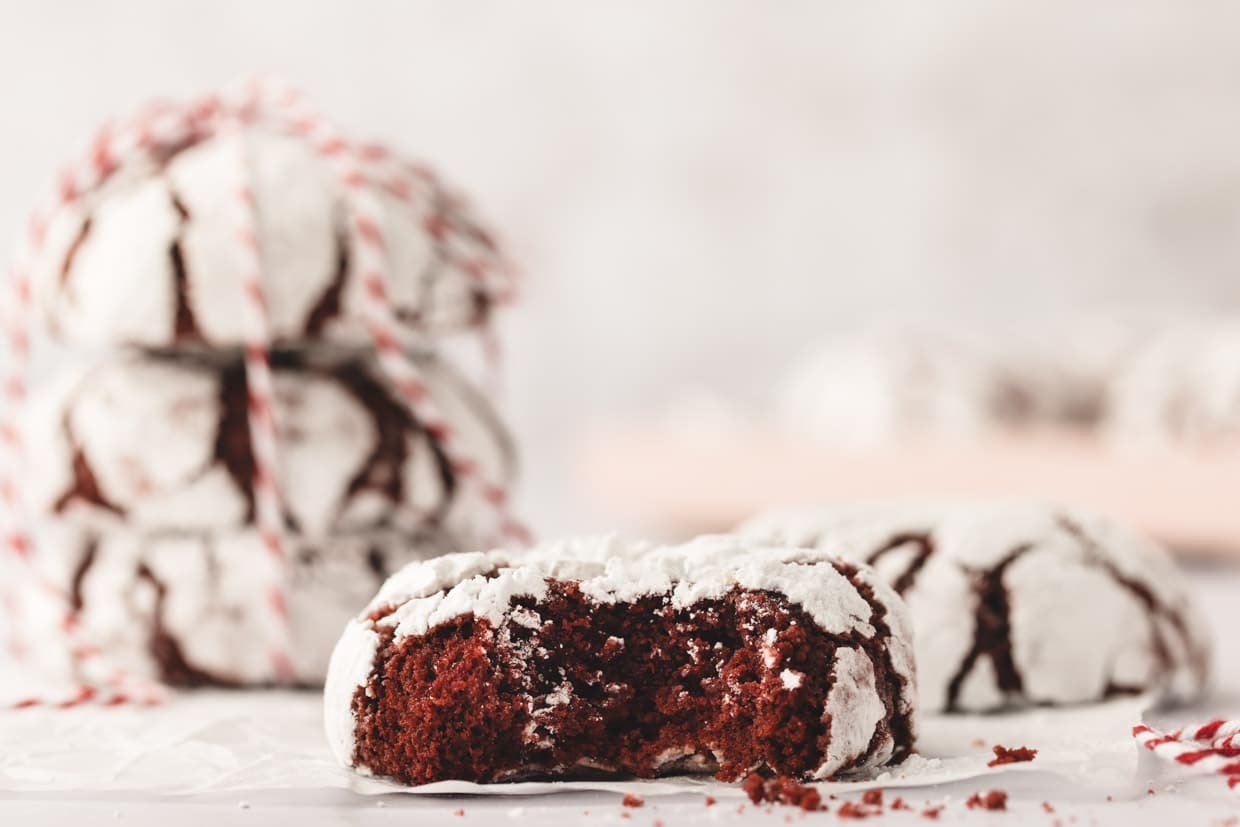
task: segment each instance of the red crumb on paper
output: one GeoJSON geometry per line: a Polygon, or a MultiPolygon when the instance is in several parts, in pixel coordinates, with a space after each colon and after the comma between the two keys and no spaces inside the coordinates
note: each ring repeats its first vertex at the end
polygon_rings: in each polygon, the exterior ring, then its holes
{"type": "Polygon", "coordinates": [[[1000,790],[993,790],[983,793],[974,793],[966,802],[967,809],[982,809],[994,811],[1006,810],[1007,793],[1000,790]]]}
{"type": "Polygon", "coordinates": [[[872,815],[881,815],[881,809],[875,809],[869,808],[855,801],[845,801],[837,812],[837,815],[842,819],[862,819],[867,818],[872,815]]]}
{"type": "Polygon", "coordinates": [[[710,796],[706,796],[704,804],[708,807],[713,806],[717,803],[716,799],[710,796]]]}
{"type": "Polygon", "coordinates": [[[635,794],[630,793],[626,793],[622,801],[622,806],[633,808],[638,808],[644,806],[644,800],[635,794]]]}
{"type": "Polygon", "coordinates": [[[904,801],[902,797],[898,797],[891,802],[890,807],[893,810],[911,810],[912,808],[904,801]]]}
{"type": "Polygon", "coordinates": [[[465,812],[462,808],[457,808],[453,813],[454,816],[460,817],[464,816],[465,812]]]}
{"type": "Polygon", "coordinates": [[[1049,814],[1056,812],[1054,808],[1049,802],[1043,801],[1041,805],[1043,810],[1049,814]]]}
{"type": "Polygon", "coordinates": [[[883,803],[883,790],[880,788],[865,791],[862,796],[861,800],[864,804],[872,806],[882,807],[883,803]]]}
{"type": "Polygon", "coordinates": [[[1008,748],[1001,745],[994,745],[993,750],[995,758],[989,762],[987,766],[992,767],[1008,764],[1033,761],[1039,751],[1035,749],[1023,746],[1014,748],[1008,748]]]}
{"type": "Polygon", "coordinates": [[[743,783],[742,788],[751,801],[755,804],[766,802],[795,806],[807,811],[822,809],[822,801],[820,793],[812,787],[802,784],[791,778],[784,776],[778,776],[767,779],[756,773],[751,773],[743,783]]]}
{"type": "Polygon", "coordinates": [[[921,813],[921,817],[932,820],[937,820],[944,809],[944,805],[938,805],[926,809],[921,813]]]}

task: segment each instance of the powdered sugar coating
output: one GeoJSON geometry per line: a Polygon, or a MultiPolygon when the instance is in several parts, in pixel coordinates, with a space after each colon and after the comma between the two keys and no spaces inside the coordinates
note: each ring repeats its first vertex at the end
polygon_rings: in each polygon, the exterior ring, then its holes
{"type": "Polygon", "coordinates": [[[794,367],[779,388],[776,404],[778,418],[788,427],[829,442],[852,446],[871,446],[894,438],[929,437],[950,439],[997,433],[1022,423],[1031,402],[1000,360],[981,347],[941,333],[896,327],[825,344],[794,367]]]}
{"type": "MultiPolygon", "coordinates": [[[[32,453],[39,457],[25,481],[27,499],[37,511],[108,530],[119,525],[154,530],[227,530],[253,523],[253,469],[246,408],[246,377],[239,357],[227,354],[161,355],[114,353],[95,364],[68,372],[30,399],[25,419],[32,453]]],[[[463,497],[436,439],[408,410],[370,359],[345,355],[309,356],[282,353],[275,356],[274,386],[279,485],[289,522],[303,536],[385,529],[413,530],[432,520],[462,525],[480,505],[463,497]]],[[[488,401],[444,360],[424,354],[415,358],[431,396],[452,422],[462,443],[471,446],[471,458],[494,479],[507,480],[514,463],[508,434],[488,401]]]]}
{"type": "Polygon", "coordinates": [[[1209,640],[1202,621],[1172,560],[1158,545],[1094,514],[1037,502],[997,501],[881,504],[771,513],[745,523],[738,532],[754,541],[806,546],[871,565],[904,596],[914,623],[922,709],[984,711],[1027,704],[1070,704],[1150,689],[1174,700],[1190,701],[1202,691],[1208,672],[1209,640]]]}
{"type": "MultiPolygon", "coordinates": [[[[257,531],[148,535],[120,530],[97,534],[62,524],[40,526],[38,567],[46,579],[71,596],[84,639],[99,647],[108,668],[123,668],[129,674],[185,684],[263,685],[275,682],[269,651],[280,640],[266,603],[270,579],[282,576],[278,562],[265,553],[257,531]]],[[[321,685],[340,626],[386,575],[409,562],[460,548],[458,539],[442,531],[415,534],[387,532],[320,539],[289,538],[287,603],[294,679],[304,685],[321,685]]],[[[67,675],[73,666],[59,633],[59,606],[35,588],[21,592],[27,613],[22,633],[27,637],[33,666],[47,676],[67,675]]]]}
{"type": "Polygon", "coordinates": [[[1199,319],[1168,327],[1142,344],[1108,384],[1108,408],[1110,415],[1105,424],[1105,436],[1113,445],[1130,449],[1166,448],[1170,446],[1200,450],[1240,450],[1240,319],[1199,319]]]}
{"type": "MultiPolygon", "coordinates": [[[[370,682],[382,632],[391,631],[395,642],[406,636],[419,636],[456,617],[469,614],[498,626],[511,612],[516,597],[543,598],[550,580],[574,582],[584,595],[600,603],[628,603],[648,595],[666,595],[669,606],[684,609],[704,600],[717,599],[737,588],[779,594],[802,610],[827,633],[876,639],[874,609],[852,581],[834,567],[799,550],[756,545],[727,536],[711,536],[678,546],[658,546],[611,537],[584,537],[545,544],[518,556],[505,551],[451,555],[408,566],[388,580],[363,613],[349,623],[332,657],[325,693],[325,725],[334,754],[343,764],[355,767],[352,698],[370,682]]],[[[815,775],[824,777],[863,753],[873,736],[878,720],[871,718],[872,704],[852,702],[874,692],[856,680],[863,671],[848,664],[837,671],[825,711],[835,712],[830,753],[815,775]]],[[[910,624],[900,599],[865,568],[855,572],[856,583],[868,588],[890,634],[883,640],[892,668],[902,684],[897,713],[911,715],[914,681],[910,624]]],[[[883,743],[859,769],[884,763],[891,758],[895,744],[883,743]]],[[[786,690],[795,692],[800,678],[784,675],[773,660],[766,665],[786,690]]],[[[681,756],[669,756],[670,766],[681,756]]]]}
{"type": "MultiPolygon", "coordinates": [[[[186,341],[231,346],[245,341],[237,308],[244,282],[230,183],[241,147],[219,134],[166,156],[134,160],[110,177],[99,190],[58,211],[48,227],[46,246],[33,271],[36,300],[52,332],[66,341],[87,345],[129,344],[156,348],[186,341]]],[[[267,129],[252,128],[244,132],[263,268],[263,291],[270,309],[272,338],[283,344],[309,340],[360,344],[369,341],[363,317],[362,280],[345,230],[342,186],[324,160],[304,140],[267,129]]],[[[407,332],[438,334],[484,322],[493,304],[510,293],[510,278],[490,238],[427,169],[413,169],[399,158],[374,159],[368,186],[378,204],[388,260],[387,292],[407,332]]]]}

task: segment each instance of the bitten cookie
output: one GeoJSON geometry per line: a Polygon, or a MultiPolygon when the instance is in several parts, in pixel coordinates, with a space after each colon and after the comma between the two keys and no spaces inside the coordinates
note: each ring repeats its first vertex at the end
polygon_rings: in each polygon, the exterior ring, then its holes
{"type": "Polygon", "coordinates": [[[733,781],[754,770],[821,779],[901,760],[912,748],[914,680],[908,622],[901,600],[867,568],[798,551],[764,548],[725,537],[710,537],[682,546],[657,548],[600,537],[548,544],[521,556],[500,552],[451,555],[409,566],[390,578],[364,612],[349,623],[332,657],[325,695],[326,729],[338,760],[360,771],[413,785],[448,779],[490,782],[586,772],[624,773],[644,777],[690,770],[733,781]]]}
{"type": "MultiPolygon", "coordinates": [[[[216,346],[243,344],[244,257],[238,254],[236,203],[231,183],[241,162],[237,140],[216,135],[196,143],[132,161],[113,173],[100,188],[56,212],[48,226],[43,251],[33,270],[35,298],[50,331],[61,340],[87,346],[125,344],[153,347],[192,343],[216,346]]],[[[305,141],[267,129],[252,128],[244,132],[271,337],[281,347],[314,340],[367,344],[362,280],[346,223],[343,189],[330,168],[305,141]]],[[[366,187],[378,204],[388,266],[386,293],[406,333],[437,334],[480,324],[511,291],[510,277],[490,236],[430,171],[393,158],[373,161],[366,187]]]]}
{"type": "MultiPolygon", "coordinates": [[[[112,355],[94,367],[66,376],[30,401],[26,427],[32,455],[39,457],[25,481],[25,495],[37,512],[107,529],[120,525],[148,530],[231,530],[254,524],[254,466],[248,421],[245,367],[239,356],[203,354],[158,355],[130,353],[112,355]]],[[[476,496],[461,486],[436,437],[409,411],[370,358],[312,356],[298,353],[273,353],[278,479],[289,529],[310,538],[341,532],[414,529],[430,522],[465,522],[482,508],[476,496]]],[[[513,463],[509,436],[488,401],[446,362],[431,355],[415,357],[432,399],[471,451],[470,457],[493,480],[509,480],[513,463]]]]}
{"type": "Polygon", "coordinates": [[[1158,545],[1096,515],[1034,502],[996,501],[874,505],[774,513],[756,518],[738,529],[749,540],[814,548],[873,566],[907,602],[915,630],[921,704],[923,711],[987,711],[1019,706],[1072,704],[1149,691],[1175,701],[1190,701],[1203,690],[1211,653],[1206,629],[1171,558],[1158,545]]]}
{"type": "MultiPolygon", "coordinates": [[[[287,646],[269,605],[269,584],[284,574],[255,531],[151,535],[128,531],[96,533],[50,523],[40,528],[38,565],[41,576],[69,597],[82,638],[98,649],[107,667],[181,686],[234,686],[274,684],[277,678],[270,655],[274,648],[289,651],[294,681],[304,685],[321,685],[339,628],[391,573],[409,562],[460,549],[457,539],[444,531],[363,534],[310,540],[294,536],[287,538],[288,569],[286,594],[289,640],[287,646]]],[[[19,631],[35,667],[48,675],[76,675],[60,627],[62,606],[45,598],[43,589],[22,590],[24,624],[19,631]]]]}

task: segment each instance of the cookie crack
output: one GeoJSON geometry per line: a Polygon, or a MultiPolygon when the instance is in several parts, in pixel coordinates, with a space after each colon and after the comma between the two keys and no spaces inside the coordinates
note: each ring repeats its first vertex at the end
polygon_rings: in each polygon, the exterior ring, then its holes
{"type": "Polygon", "coordinates": [[[885,543],[870,554],[865,563],[873,566],[883,557],[894,550],[912,543],[917,546],[917,550],[906,568],[898,577],[891,581],[892,588],[901,596],[914,585],[918,574],[936,551],[936,545],[931,534],[927,532],[905,532],[894,535],[885,543]]]}
{"type": "MultiPolygon", "coordinates": [[[[1080,523],[1064,515],[1057,517],[1058,526],[1081,545],[1087,563],[1101,570],[1118,586],[1144,607],[1155,655],[1161,671],[1168,672],[1174,668],[1176,662],[1171,646],[1158,622],[1160,618],[1169,624],[1179,638],[1184,650],[1192,660],[1192,666],[1199,674],[1205,671],[1204,657],[1194,646],[1183,613],[1164,603],[1146,584],[1126,575],[1103,554],[1100,544],[1080,523]]],[[[1120,687],[1115,694],[1127,694],[1128,687],[1120,687]]]]}
{"type": "Polygon", "coordinates": [[[998,688],[1007,695],[1020,694],[1023,690],[1023,678],[1013,656],[1010,617],[1010,595],[1003,579],[1006,570],[1025,554],[1034,548],[1034,544],[1026,543],[1015,547],[995,565],[987,569],[977,569],[961,566],[972,579],[972,592],[974,603],[974,633],[971,647],[948,684],[946,711],[959,711],[959,698],[964,682],[984,655],[990,660],[995,672],[998,688]]]}

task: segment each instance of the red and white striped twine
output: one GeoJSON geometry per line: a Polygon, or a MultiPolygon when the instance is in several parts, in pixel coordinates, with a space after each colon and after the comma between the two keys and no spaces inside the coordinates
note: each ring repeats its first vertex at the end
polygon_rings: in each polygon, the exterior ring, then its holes
{"type": "MultiPolygon", "coordinates": [[[[65,590],[39,576],[33,564],[34,544],[16,475],[23,462],[24,445],[15,413],[27,390],[26,376],[34,314],[31,266],[43,247],[48,224],[55,212],[79,202],[130,160],[232,130],[238,143],[238,246],[244,265],[245,362],[248,380],[248,416],[255,467],[255,521],[267,552],[284,564],[283,519],[277,480],[276,434],[269,353],[270,331],[262,279],[261,251],[245,150],[244,128],[267,124],[302,137],[337,171],[344,189],[351,237],[364,289],[366,323],[380,362],[412,411],[436,438],[459,478],[495,511],[500,541],[528,542],[529,534],[509,510],[508,493],[501,481],[487,479],[430,397],[414,365],[399,344],[399,327],[386,290],[387,257],[379,211],[366,170],[374,162],[391,160],[391,154],[379,146],[348,144],[326,120],[311,111],[295,91],[265,83],[250,83],[237,98],[211,96],[184,106],[153,104],[131,121],[102,129],[87,155],[64,172],[48,205],[34,214],[11,273],[12,315],[5,326],[12,358],[4,361],[3,387],[9,414],[0,431],[0,505],[8,519],[4,537],[4,553],[61,603],[64,629],[78,673],[103,672],[100,683],[83,683],[66,699],[31,699],[20,705],[145,702],[158,702],[166,694],[163,688],[103,665],[101,652],[84,638],[65,590]]],[[[280,622],[284,644],[271,651],[273,673],[282,683],[292,680],[284,578],[269,588],[269,608],[280,622]]],[[[430,173],[416,164],[402,164],[381,186],[399,196],[411,199],[417,180],[426,180],[430,173]]],[[[454,262],[475,278],[486,279],[486,262],[454,262]]],[[[432,214],[425,229],[433,235],[450,231],[432,214]]],[[[12,594],[4,596],[4,608],[16,615],[21,604],[12,594]]]]}
{"type": "Polygon", "coordinates": [[[268,349],[271,340],[270,325],[262,279],[263,269],[254,196],[249,183],[252,179],[243,123],[238,115],[228,118],[223,129],[236,144],[237,176],[235,183],[238,250],[241,258],[243,299],[240,304],[244,343],[247,401],[247,417],[254,470],[252,483],[256,527],[264,550],[276,564],[273,570],[279,573],[267,586],[266,608],[273,622],[271,627],[279,636],[279,641],[268,654],[276,683],[288,685],[296,681],[291,654],[291,633],[287,611],[287,565],[283,526],[283,509],[276,476],[278,465],[274,390],[268,349]]]}
{"type": "Polygon", "coordinates": [[[1134,726],[1132,733],[1137,742],[1164,760],[1200,772],[1224,776],[1230,789],[1240,794],[1240,722],[1217,719],[1204,724],[1182,727],[1165,734],[1145,725],[1134,726]]]}
{"type": "MultiPolygon", "coordinates": [[[[406,355],[400,344],[399,329],[387,291],[387,251],[381,224],[381,211],[362,168],[368,157],[378,155],[377,151],[351,147],[328,121],[310,110],[296,91],[286,90],[279,96],[283,105],[292,117],[295,130],[335,169],[344,189],[353,252],[356,257],[365,301],[366,324],[381,366],[410,409],[439,444],[459,480],[468,488],[472,488],[493,511],[497,520],[497,541],[528,544],[531,533],[512,515],[506,486],[500,481],[488,479],[483,468],[469,457],[468,450],[431,397],[414,364],[406,355]]],[[[470,270],[478,278],[483,274],[470,270]]]]}

